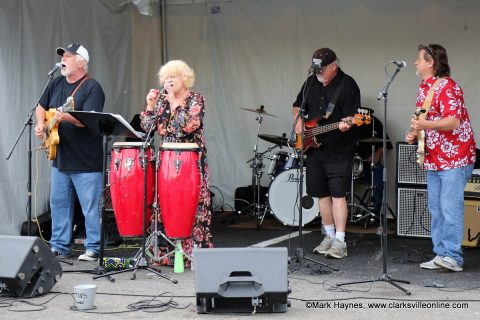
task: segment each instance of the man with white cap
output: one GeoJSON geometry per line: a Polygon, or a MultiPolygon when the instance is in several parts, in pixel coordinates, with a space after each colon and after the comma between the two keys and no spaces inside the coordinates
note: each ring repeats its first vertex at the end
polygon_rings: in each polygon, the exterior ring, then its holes
{"type": "MultiPolygon", "coordinates": [[[[102,175],[103,157],[102,138],[99,132],[94,132],[87,128],[74,117],[67,113],[57,109],[54,118],[58,124],[59,143],[56,147],[56,156],[52,163],[50,204],[52,220],[51,250],[57,256],[69,256],[72,237],[72,227],[76,192],[85,217],[86,239],[84,244],[86,251],[77,259],[87,261],[95,261],[99,258],[100,240],[100,225],[99,204],[102,187],[102,175]]],[[[46,115],[48,108],[57,108],[65,104],[68,97],[73,97],[74,111],[91,111],[102,112],[104,107],[105,95],[99,83],[87,75],[89,56],[87,49],[79,43],[74,43],[64,47],[59,47],[56,51],[61,57],[61,75],[51,81],[42,95],[36,108],[37,123],[35,129],[36,137],[45,138],[46,115]]]]}

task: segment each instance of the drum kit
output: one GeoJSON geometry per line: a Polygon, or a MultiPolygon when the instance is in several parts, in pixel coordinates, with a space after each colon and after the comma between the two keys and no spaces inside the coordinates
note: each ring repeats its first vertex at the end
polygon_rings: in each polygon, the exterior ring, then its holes
{"type": "MultiPolygon", "coordinates": [[[[257,223],[257,228],[260,228],[267,213],[271,214],[285,226],[299,227],[298,211],[297,207],[301,201],[298,197],[298,188],[300,172],[300,160],[296,150],[286,151],[280,150],[272,155],[267,154],[277,147],[290,147],[285,133],[281,136],[266,134],[260,134],[260,128],[264,116],[278,117],[268,112],[261,106],[256,109],[240,108],[246,111],[257,113],[256,121],[258,122],[257,137],[253,150],[253,157],[248,162],[252,171],[253,202],[239,212],[245,213],[255,218],[257,223]],[[267,174],[270,178],[266,200],[262,198],[260,191],[260,180],[263,175],[264,161],[270,161],[267,174]],[[262,152],[258,152],[258,138],[275,145],[262,152]]],[[[350,223],[364,222],[365,229],[371,223],[378,219],[378,213],[375,208],[374,197],[378,195],[374,181],[374,169],[376,165],[374,159],[376,145],[384,141],[375,136],[375,126],[372,124],[372,136],[364,139],[360,139],[358,143],[371,145],[370,178],[369,184],[366,188],[362,198],[354,195],[354,185],[362,176],[364,172],[364,161],[356,154],[353,159],[351,178],[351,188],[348,196],[349,200],[347,204],[349,208],[350,218],[350,223]]],[[[302,213],[302,227],[311,222],[319,215],[318,199],[314,198],[313,206],[304,207],[302,213]]],[[[304,179],[302,197],[306,197],[306,188],[304,179]]]]}
{"type": "MultiPolygon", "coordinates": [[[[112,157],[109,174],[109,181],[112,203],[120,237],[135,237],[143,235],[143,222],[150,224],[151,216],[154,216],[153,226],[150,227],[150,236],[146,242],[147,254],[153,261],[159,261],[168,256],[175,254],[177,249],[167,253],[162,256],[158,257],[158,240],[159,236],[165,239],[173,248],[179,248],[180,240],[191,237],[192,229],[197,210],[200,191],[200,149],[196,143],[163,143],[156,157],[152,147],[146,150],[146,164],[141,156],[142,142],[114,142],[112,150],[112,157]],[[146,217],[144,217],[144,187],[143,180],[145,171],[147,174],[146,217]],[[158,228],[159,210],[165,230],[165,234],[158,228]],[[144,164],[148,168],[144,171],[144,164]],[[171,241],[176,240],[176,244],[171,241]]],[[[181,250],[181,254],[192,260],[191,256],[181,250]]],[[[133,259],[140,259],[140,250],[133,259]]]]}
{"type": "Polygon", "coordinates": [[[376,164],[374,158],[376,150],[376,145],[382,143],[383,139],[375,137],[375,124],[373,120],[372,125],[372,137],[357,140],[361,144],[366,144],[371,146],[371,155],[369,165],[369,185],[365,188],[365,192],[361,198],[354,194],[354,185],[362,176],[364,172],[364,160],[356,154],[353,160],[351,182],[351,186],[348,205],[350,209],[350,223],[354,223],[363,222],[364,228],[367,228],[370,223],[374,223],[379,217],[378,209],[375,204],[375,196],[379,197],[380,193],[375,184],[375,167],[379,164],[376,164]],[[355,198],[359,201],[357,203],[355,198]]]}
{"type": "MultiPolygon", "coordinates": [[[[269,213],[273,215],[277,220],[286,226],[299,227],[299,222],[297,206],[301,204],[301,199],[298,199],[298,190],[300,178],[300,160],[295,150],[287,151],[278,151],[272,155],[267,154],[277,148],[288,147],[288,140],[285,134],[281,136],[266,134],[260,134],[260,129],[264,114],[265,116],[278,117],[265,111],[264,107],[260,105],[260,108],[255,109],[241,108],[242,110],[257,113],[256,121],[258,122],[257,135],[256,141],[253,150],[253,157],[248,162],[252,171],[253,202],[240,211],[240,213],[245,213],[255,218],[257,224],[257,228],[261,228],[265,217],[269,213]],[[268,168],[268,175],[270,179],[270,183],[268,189],[267,199],[262,199],[260,190],[261,186],[260,180],[263,175],[264,161],[270,161],[268,168]],[[258,152],[258,138],[271,143],[275,145],[262,152],[258,152]]],[[[311,222],[318,216],[318,208],[317,199],[314,199],[315,203],[308,209],[303,209],[302,218],[302,226],[311,222]]],[[[305,180],[303,180],[303,196],[306,196],[305,180]]]]}

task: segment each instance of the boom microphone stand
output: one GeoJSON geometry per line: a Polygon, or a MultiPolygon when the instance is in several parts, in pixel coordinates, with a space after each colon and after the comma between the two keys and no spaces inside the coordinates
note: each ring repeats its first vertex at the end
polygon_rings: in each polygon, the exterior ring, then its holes
{"type": "Polygon", "coordinates": [[[383,97],[384,102],[383,137],[383,157],[384,161],[383,184],[383,192],[381,212],[380,216],[382,220],[382,227],[381,242],[383,262],[383,270],[381,275],[377,279],[336,284],[339,286],[352,284],[367,283],[379,281],[387,282],[402,291],[408,295],[412,293],[396,283],[398,282],[408,284],[411,282],[404,280],[394,279],[388,274],[387,267],[387,170],[386,157],[387,143],[386,145],[387,137],[386,131],[387,127],[387,105],[388,89],[393,80],[398,73],[405,65],[398,65],[396,70],[379,94],[378,99],[380,101],[383,97]]]}
{"type": "Polygon", "coordinates": [[[13,145],[9,153],[4,159],[9,160],[21,137],[25,131],[26,127],[29,126],[28,155],[28,171],[27,194],[27,209],[27,236],[31,236],[32,205],[31,207],[32,199],[32,194],[31,190],[32,182],[32,133],[33,117],[35,113],[36,108],[42,95],[49,84],[53,79],[54,73],[60,68],[56,65],[49,73],[47,76],[47,80],[45,83],[40,95],[36,101],[35,105],[28,115],[26,120],[13,145]]]}
{"type": "Polygon", "coordinates": [[[339,269],[305,256],[303,246],[303,202],[304,202],[302,198],[303,194],[304,164],[304,140],[305,132],[304,128],[305,124],[305,99],[311,87],[311,82],[315,73],[314,71],[313,74],[308,76],[303,89],[303,97],[301,106],[299,111],[294,121],[293,127],[289,141],[293,141],[293,137],[295,133],[295,129],[296,125],[300,119],[302,124],[301,129],[300,157],[299,168],[298,190],[297,197],[299,205],[298,208],[299,218],[298,216],[299,226],[298,232],[299,234],[299,246],[295,250],[295,256],[289,258],[289,262],[293,260],[300,264],[305,260],[315,263],[322,266],[327,267],[335,271],[339,269]]]}

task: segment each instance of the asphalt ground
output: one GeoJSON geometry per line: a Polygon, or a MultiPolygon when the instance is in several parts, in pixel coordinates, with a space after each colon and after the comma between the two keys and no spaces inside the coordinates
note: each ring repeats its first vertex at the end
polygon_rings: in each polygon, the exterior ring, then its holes
{"type": "MultiPolygon", "coordinates": [[[[419,268],[419,263],[432,257],[430,239],[398,237],[389,233],[385,248],[381,244],[382,238],[374,227],[358,232],[347,232],[348,256],[341,260],[333,260],[311,253],[322,237],[321,232],[313,225],[303,230],[302,237],[298,237],[298,230],[280,225],[269,216],[264,227],[258,231],[250,217],[225,214],[215,217],[212,227],[215,247],[242,248],[253,246],[287,247],[289,253],[288,270],[288,283],[291,293],[287,295],[291,305],[285,313],[253,313],[253,307],[247,314],[227,309],[222,313],[198,314],[196,305],[195,271],[187,269],[182,273],[174,273],[171,266],[160,266],[159,271],[179,281],[175,284],[142,267],[132,277],[133,272],[129,272],[94,280],[98,265],[94,262],[80,262],[75,258],[82,251],[75,251],[75,255],[60,263],[64,271],[60,280],[48,294],[32,298],[1,297],[2,319],[91,319],[99,316],[103,319],[148,319],[152,318],[171,319],[226,319],[244,319],[246,315],[264,319],[276,318],[281,319],[383,319],[387,316],[391,319],[433,319],[480,319],[480,251],[476,248],[464,249],[465,262],[464,271],[455,273],[441,270],[424,270],[419,268]],[[96,284],[95,309],[87,311],[73,310],[73,287],[80,284],[96,284]],[[352,281],[362,282],[352,285],[341,285],[352,281]],[[405,281],[410,283],[397,282],[390,279],[405,281]],[[403,290],[410,292],[408,296],[403,290]]],[[[129,239],[120,245],[109,245],[105,251],[105,256],[130,257],[139,251],[140,239],[129,239]]],[[[212,266],[213,275],[217,268],[212,266]]],[[[253,265],[261,262],[251,261],[253,265]]]]}

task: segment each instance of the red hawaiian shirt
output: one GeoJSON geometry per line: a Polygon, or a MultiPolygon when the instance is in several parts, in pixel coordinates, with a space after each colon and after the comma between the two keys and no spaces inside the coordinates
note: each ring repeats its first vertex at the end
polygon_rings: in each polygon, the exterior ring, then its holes
{"type": "MultiPolygon", "coordinates": [[[[475,163],[476,150],[473,130],[470,121],[468,113],[464,105],[463,91],[451,77],[445,77],[439,83],[434,90],[431,106],[426,117],[427,120],[438,120],[442,118],[453,117],[460,119],[460,127],[452,131],[425,130],[425,159],[424,161],[425,169],[438,171],[457,168],[475,163]]],[[[430,89],[437,79],[435,76],[429,79],[422,81],[419,88],[416,101],[416,107],[421,108],[430,89]]]]}

